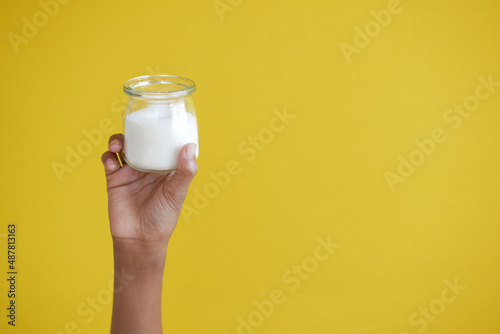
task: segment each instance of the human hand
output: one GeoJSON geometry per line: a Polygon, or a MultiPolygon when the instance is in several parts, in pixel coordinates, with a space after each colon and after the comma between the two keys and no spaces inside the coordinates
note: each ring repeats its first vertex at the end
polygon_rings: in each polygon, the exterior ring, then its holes
{"type": "Polygon", "coordinates": [[[135,170],[124,162],[122,149],[123,145],[123,134],[116,134],[109,137],[109,150],[102,155],[101,159],[105,168],[107,183],[109,216],[111,232],[114,242],[140,245],[144,244],[167,243],[178,221],[181,209],[190,184],[198,169],[195,156],[195,144],[186,144],[181,150],[178,156],[177,169],[171,173],[148,173],[135,170]],[[117,153],[124,164],[121,168],[117,153]]]}

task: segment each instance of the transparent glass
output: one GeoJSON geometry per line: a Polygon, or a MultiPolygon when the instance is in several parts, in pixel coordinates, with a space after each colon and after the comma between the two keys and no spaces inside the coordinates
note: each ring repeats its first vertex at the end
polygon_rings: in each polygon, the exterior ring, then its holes
{"type": "Polygon", "coordinates": [[[166,173],[174,171],[177,165],[177,158],[180,150],[186,143],[196,143],[196,158],[199,154],[198,131],[196,113],[192,95],[196,88],[195,84],[191,79],[170,75],[149,75],[135,78],[127,81],[124,85],[124,91],[129,97],[129,102],[124,116],[124,158],[128,165],[137,170],[148,172],[166,173]]]}

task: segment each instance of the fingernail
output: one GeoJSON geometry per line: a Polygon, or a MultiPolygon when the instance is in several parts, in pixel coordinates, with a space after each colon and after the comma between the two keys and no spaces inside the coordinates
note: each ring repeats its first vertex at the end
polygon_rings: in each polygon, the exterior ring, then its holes
{"type": "Polygon", "coordinates": [[[119,141],[116,139],[115,139],[111,141],[110,146],[117,145],[119,145],[119,141]]]}
{"type": "Polygon", "coordinates": [[[110,168],[114,168],[115,166],[115,165],[114,161],[110,158],[108,159],[107,159],[106,163],[109,169],[110,168]]]}
{"type": "Polygon", "coordinates": [[[189,159],[195,159],[195,156],[196,144],[189,144],[189,145],[186,151],[186,157],[189,159]]]}

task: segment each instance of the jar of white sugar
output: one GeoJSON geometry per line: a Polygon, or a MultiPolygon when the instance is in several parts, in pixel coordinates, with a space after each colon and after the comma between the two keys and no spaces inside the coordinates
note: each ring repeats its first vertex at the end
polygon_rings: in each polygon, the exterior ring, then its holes
{"type": "Polygon", "coordinates": [[[124,158],[128,165],[138,170],[148,172],[170,172],[176,169],[177,158],[180,150],[186,143],[196,143],[196,158],[199,153],[197,120],[192,95],[195,90],[195,84],[192,80],[178,76],[166,75],[150,75],[135,78],[127,81],[124,85],[124,91],[130,98],[124,119],[124,158]]]}

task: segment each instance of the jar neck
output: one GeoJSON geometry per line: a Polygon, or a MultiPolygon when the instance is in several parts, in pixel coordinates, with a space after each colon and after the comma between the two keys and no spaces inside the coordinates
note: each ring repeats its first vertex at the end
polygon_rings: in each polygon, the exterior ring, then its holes
{"type": "Polygon", "coordinates": [[[183,77],[171,75],[149,75],[145,76],[137,77],[127,81],[124,85],[124,92],[132,98],[135,98],[169,102],[167,101],[188,97],[195,92],[196,88],[194,81],[183,77]]]}

